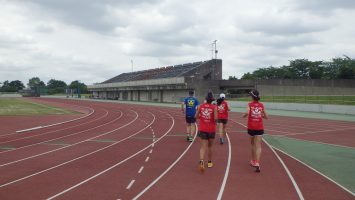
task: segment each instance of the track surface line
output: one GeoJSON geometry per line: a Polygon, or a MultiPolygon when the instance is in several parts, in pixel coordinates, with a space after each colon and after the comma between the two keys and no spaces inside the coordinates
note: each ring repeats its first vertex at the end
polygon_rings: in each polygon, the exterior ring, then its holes
{"type": "Polygon", "coordinates": [[[272,147],[272,148],[277,150],[278,151],[282,152],[284,154],[300,163],[313,171],[325,178],[339,187],[345,191],[349,193],[353,196],[355,196],[355,193],[354,193],[338,183],[332,179],[327,176],[323,174],[317,170],[308,165],[302,161],[289,154],[282,150],[276,147],[272,147]]]}
{"type": "MultiPolygon", "coordinates": [[[[93,154],[101,151],[111,147],[124,141],[138,134],[144,130],[148,128],[148,126],[143,129],[142,129],[134,134],[116,142],[103,148],[99,149],[89,153],[76,158],[65,162],[55,166],[49,168],[38,172],[15,180],[2,185],[0,185],[0,188],[7,186],[20,181],[27,179],[32,177],[43,173],[54,169],[65,165],[80,159],[91,155],[93,154]]],[[[155,118],[154,119],[152,123],[154,122],[155,118]]]]}
{"type": "Polygon", "coordinates": [[[217,197],[217,200],[221,200],[223,195],[223,194],[227,181],[230,169],[231,159],[232,154],[231,147],[231,142],[228,134],[226,132],[226,135],[228,143],[228,159],[226,168],[225,173],[221,187],[217,197]]]}
{"type": "MultiPolygon", "coordinates": [[[[96,136],[88,139],[83,140],[73,144],[67,145],[63,147],[56,149],[48,151],[38,154],[21,159],[14,161],[2,164],[0,166],[1,167],[7,166],[12,164],[27,160],[34,158],[51,153],[64,149],[75,146],[82,143],[92,140],[105,135],[109,134],[125,127],[129,125],[135,121],[138,117],[138,114],[137,117],[132,121],[120,127],[96,136]]],[[[105,124],[83,131],[82,131],[75,133],[75,135],[80,133],[85,132],[89,130],[95,129],[113,122],[121,118],[122,116],[121,114],[121,116],[105,124]]],[[[55,139],[50,139],[52,140],[49,140],[35,144],[36,145],[41,144],[45,144],[49,142],[49,141],[53,141],[55,139]]],[[[74,135],[72,133],[71,135],[67,135],[59,138],[56,138],[55,140],[63,138],[74,135]]]]}
{"type": "MultiPolygon", "coordinates": [[[[167,132],[157,140],[151,144],[150,144],[144,148],[132,155],[123,160],[116,164],[89,178],[67,189],[48,198],[46,199],[49,200],[50,200],[58,197],[76,188],[85,183],[90,181],[103,174],[124,163],[132,158],[133,158],[143,152],[149,148],[154,144],[158,142],[171,131],[174,126],[175,122],[173,117],[171,115],[171,117],[173,120],[173,122],[171,126],[167,132]]],[[[145,128],[145,129],[149,127],[149,125],[145,128]]],[[[131,137],[134,135],[130,136],[131,137]]]]}
{"type": "MultiPolygon", "coordinates": [[[[283,161],[280,157],[271,146],[272,145],[270,145],[266,142],[267,141],[263,139],[263,140],[272,151],[276,157],[277,157],[280,162],[280,163],[283,167],[291,181],[298,195],[300,200],[304,200],[304,198],[301,191],[298,186],[296,182],[291,173],[283,161]]],[[[239,124],[244,127],[247,128],[247,126],[241,123],[237,122],[233,120],[230,120],[233,122],[239,124]]]]}

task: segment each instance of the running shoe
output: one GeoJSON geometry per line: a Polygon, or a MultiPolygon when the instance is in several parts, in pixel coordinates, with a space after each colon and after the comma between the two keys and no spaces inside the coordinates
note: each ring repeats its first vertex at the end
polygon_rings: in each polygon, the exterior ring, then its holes
{"type": "Polygon", "coordinates": [[[193,141],[193,139],[192,135],[189,135],[189,137],[188,141],[191,142],[193,141]]]}
{"type": "Polygon", "coordinates": [[[224,144],[224,138],[221,137],[220,140],[220,144],[224,144]]]}
{"type": "Polygon", "coordinates": [[[190,136],[188,135],[187,134],[186,141],[189,141],[190,140],[190,136]]]}
{"type": "Polygon", "coordinates": [[[254,160],[250,160],[250,166],[255,167],[255,161],[254,160]]]}
{"type": "Polygon", "coordinates": [[[200,160],[199,163],[199,168],[198,168],[201,173],[204,173],[205,169],[204,161],[202,160],[200,160]]]}
{"type": "Polygon", "coordinates": [[[255,168],[255,172],[259,172],[258,173],[262,170],[260,170],[260,164],[257,162],[256,161],[254,166],[255,168]]]}
{"type": "Polygon", "coordinates": [[[213,166],[213,165],[212,161],[208,161],[207,167],[210,168],[214,167],[213,166]]]}

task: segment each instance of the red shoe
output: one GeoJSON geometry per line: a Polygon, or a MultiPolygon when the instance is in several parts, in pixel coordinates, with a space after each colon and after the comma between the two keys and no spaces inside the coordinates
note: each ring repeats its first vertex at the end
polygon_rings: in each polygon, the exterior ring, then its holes
{"type": "Polygon", "coordinates": [[[250,160],[250,165],[253,167],[255,167],[255,161],[254,160],[250,160]]]}

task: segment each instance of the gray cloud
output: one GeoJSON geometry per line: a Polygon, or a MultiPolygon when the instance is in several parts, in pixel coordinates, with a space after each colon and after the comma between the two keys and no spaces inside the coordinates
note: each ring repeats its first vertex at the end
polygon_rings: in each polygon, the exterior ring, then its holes
{"type": "Polygon", "coordinates": [[[126,25],[126,22],[118,18],[115,18],[111,12],[112,8],[119,7],[123,9],[133,6],[138,6],[144,4],[154,3],[158,0],[117,0],[99,0],[101,1],[93,0],[62,0],[58,1],[48,0],[30,0],[25,2],[31,6],[41,12],[44,12],[47,16],[56,18],[62,20],[66,23],[78,26],[83,28],[100,32],[109,32],[114,30],[118,26],[122,26],[126,25]]]}
{"type": "Polygon", "coordinates": [[[306,1],[298,1],[296,5],[296,7],[300,9],[307,10],[313,13],[328,15],[331,14],[328,12],[331,12],[337,9],[350,10],[354,10],[355,8],[355,1],[351,0],[308,0],[306,1]]]}
{"type": "Polygon", "coordinates": [[[58,1],[48,0],[1,0],[0,13],[0,82],[4,79],[20,79],[26,81],[33,76],[38,76],[47,81],[52,78],[68,81],[79,79],[89,84],[103,81],[116,75],[131,70],[130,60],[134,60],[135,70],[206,60],[211,58],[211,41],[217,39],[218,57],[223,59],[224,69],[223,73],[225,78],[232,74],[240,77],[243,73],[252,71],[259,67],[286,65],[290,59],[303,58],[325,60],[345,54],[354,57],[355,48],[353,44],[355,28],[351,24],[355,16],[353,1],[312,0],[308,1],[286,0],[253,0],[248,2],[241,0],[225,0],[218,2],[214,0],[206,0],[202,2],[198,0],[127,0],[123,1],[107,0],[62,0],[58,1]]]}

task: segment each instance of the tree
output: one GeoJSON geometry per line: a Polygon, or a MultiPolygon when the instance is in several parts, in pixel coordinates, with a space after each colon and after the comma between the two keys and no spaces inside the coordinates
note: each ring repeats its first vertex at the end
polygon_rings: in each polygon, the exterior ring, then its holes
{"type": "Polygon", "coordinates": [[[45,87],[45,83],[44,82],[39,79],[41,78],[36,77],[32,77],[34,78],[29,79],[29,81],[27,85],[29,86],[27,87],[34,88],[40,87],[41,88],[45,87]]]}
{"type": "Polygon", "coordinates": [[[87,86],[83,83],[81,83],[77,80],[73,81],[72,81],[69,86],[69,88],[74,90],[78,92],[79,89],[79,93],[87,93],[87,86]]]}
{"type": "Polygon", "coordinates": [[[342,79],[355,79],[355,60],[347,56],[343,56],[346,58],[334,58],[333,60],[333,64],[338,70],[337,78],[342,79]]]}
{"type": "Polygon", "coordinates": [[[22,89],[26,87],[24,85],[21,81],[17,80],[9,82],[7,79],[5,82],[4,80],[2,87],[1,86],[1,91],[6,92],[17,92],[22,89]]]}
{"type": "Polygon", "coordinates": [[[237,80],[239,79],[234,76],[229,76],[228,80],[237,80]]]}
{"type": "Polygon", "coordinates": [[[48,92],[50,94],[63,93],[66,88],[67,88],[67,84],[64,81],[52,79],[50,80],[49,80],[47,84],[48,92]]]}
{"type": "Polygon", "coordinates": [[[242,80],[249,79],[254,80],[255,79],[254,75],[248,72],[249,73],[245,73],[241,78],[242,80]]]}

